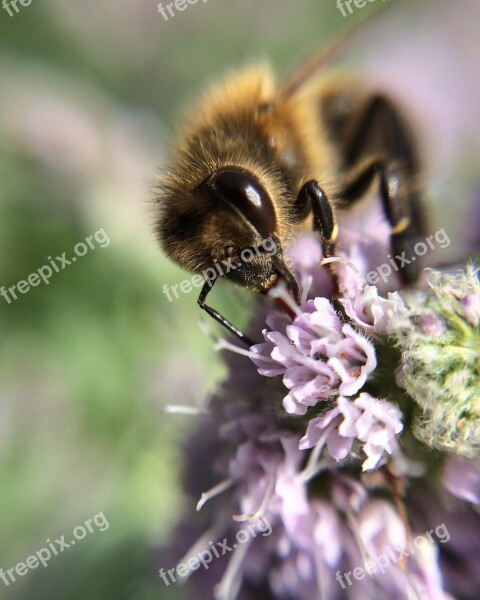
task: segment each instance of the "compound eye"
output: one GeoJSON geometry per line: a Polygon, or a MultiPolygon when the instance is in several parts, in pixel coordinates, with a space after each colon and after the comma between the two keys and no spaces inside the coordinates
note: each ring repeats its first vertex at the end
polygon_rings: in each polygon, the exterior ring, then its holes
{"type": "Polygon", "coordinates": [[[275,232],[276,222],[275,211],[270,197],[258,179],[252,174],[238,167],[226,167],[216,172],[208,181],[208,185],[215,195],[228,204],[242,215],[264,238],[275,232]]]}

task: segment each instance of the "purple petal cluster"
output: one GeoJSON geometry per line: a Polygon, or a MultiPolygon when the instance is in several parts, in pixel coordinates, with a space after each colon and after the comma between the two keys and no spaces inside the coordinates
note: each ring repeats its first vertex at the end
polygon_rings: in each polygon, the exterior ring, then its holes
{"type": "MultiPolygon", "coordinates": [[[[180,526],[176,551],[160,566],[169,567],[188,559],[219,539],[229,544],[230,552],[188,575],[186,599],[211,598],[218,600],[375,600],[379,598],[437,600],[476,600],[480,586],[478,563],[480,559],[480,516],[472,506],[480,504],[480,463],[476,459],[445,458],[422,444],[412,434],[412,401],[396,383],[396,365],[383,360],[389,351],[400,360],[394,339],[402,334],[407,340],[413,326],[410,308],[396,291],[382,296],[377,287],[352,285],[356,293],[333,302],[334,280],[328,269],[316,267],[321,257],[320,243],[309,235],[296,241],[292,258],[296,274],[307,299],[297,308],[281,290],[276,294],[291,311],[279,310],[278,305],[265,299],[266,314],[256,314],[252,334],[258,338],[261,326],[264,341],[246,350],[224,340],[217,343],[228,365],[228,376],[208,405],[208,414],[192,435],[186,453],[185,488],[199,511],[198,528],[180,526]],[[240,532],[248,532],[244,542],[238,543],[240,532]]],[[[422,311],[416,324],[424,336],[441,339],[447,324],[431,309],[422,311]]],[[[477,299],[465,297],[463,319],[475,321],[477,299]]],[[[361,239],[346,245],[345,256],[362,255],[361,239]]],[[[363,270],[372,267],[373,253],[365,253],[363,270]]],[[[345,277],[349,267],[343,263],[345,277]]]]}
{"type": "Polygon", "coordinates": [[[398,292],[389,292],[386,298],[379,295],[378,290],[375,286],[365,286],[352,298],[347,297],[340,300],[348,317],[360,328],[373,334],[384,334],[391,335],[398,331],[400,324],[404,323],[408,317],[409,312],[398,292]]]}
{"type": "Polygon", "coordinates": [[[352,396],[358,392],[366,382],[368,374],[375,369],[377,362],[374,348],[371,342],[348,323],[343,323],[330,301],[325,298],[316,298],[306,302],[292,322],[282,324],[280,330],[274,331],[263,330],[263,334],[266,341],[251,348],[251,358],[256,365],[260,374],[268,377],[283,376],[283,382],[289,392],[283,400],[283,405],[288,414],[304,415],[309,407],[316,406],[319,402],[336,395],[352,396]]]}
{"type": "Polygon", "coordinates": [[[364,471],[376,468],[385,453],[391,454],[398,449],[397,437],[403,429],[402,420],[402,414],[398,407],[387,401],[374,398],[366,393],[362,393],[353,402],[341,395],[337,399],[337,406],[318,417],[309,421],[306,434],[300,441],[300,449],[309,449],[320,444],[326,444],[329,454],[337,461],[344,459],[350,452],[355,440],[362,442],[362,447],[367,457],[362,466],[364,471]]]}
{"type": "MultiPolygon", "coordinates": [[[[275,416],[275,411],[256,402],[248,405],[215,398],[212,407],[213,411],[208,423],[217,423],[217,459],[214,464],[218,481],[229,481],[221,495],[212,498],[201,508],[201,515],[209,517],[197,535],[200,540],[227,540],[230,553],[191,575],[187,587],[187,598],[214,598],[218,600],[267,600],[271,598],[305,600],[367,600],[385,597],[406,600],[412,595],[427,600],[448,600],[437,556],[443,541],[412,543],[418,536],[424,538],[430,527],[441,525],[440,519],[458,519],[456,512],[436,514],[433,522],[424,517],[409,527],[395,500],[371,496],[371,484],[351,472],[343,472],[332,462],[325,464],[320,497],[315,497],[308,488],[297,436],[287,430],[275,416]],[[240,530],[254,532],[243,544],[233,548],[240,530]],[[360,579],[352,575],[360,570],[364,573],[360,579]],[[368,577],[366,569],[376,575],[368,577]]],[[[370,411],[372,415],[359,430],[367,433],[379,405],[373,398],[364,398],[363,413],[370,411]]],[[[190,536],[191,549],[184,545],[176,559],[185,560],[204,548],[190,536]]],[[[389,489],[387,483],[380,478],[374,486],[385,494],[389,489]]],[[[423,510],[422,504],[408,506],[414,515],[423,510]]],[[[398,415],[392,412],[392,425],[398,415]]],[[[211,434],[205,443],[212,444],[211,434]]],[[[198,455],[189,454],[193,461],[198,455]]]]}

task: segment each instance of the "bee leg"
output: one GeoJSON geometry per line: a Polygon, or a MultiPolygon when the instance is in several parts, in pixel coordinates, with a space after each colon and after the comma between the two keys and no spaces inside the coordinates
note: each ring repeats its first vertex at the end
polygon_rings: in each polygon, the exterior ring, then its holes
{"type": "Polygon", "coordinates": [[[299,289],[298,284],[294,276],[288,268],[285,263],[283,259],[277,254],[271,256],[274,267],[280,276],[284,279],[290,290],[296,304],[299,305],[301,304],[301,294],[299,289]]]}
{"type": "Polygon", "coordinates": [[[231,333],[235,335],[249,347],[251,347],[255,343],[251,340],[231,323],[227,320],[214,309],[206,304],[205,303],[206,298],[216,280],[215,278],[213,281],[206,281],[202,288],[198,300],[199,307],[204,310],[215,320],[231,333]]]}
{"type": "Polygon", "coordinates": [[[316,180],[310,180],[303,185],[298,194],[295,206],[297,213],[303,216],[307,216],[311,208],[314,218],[314,228],[320,232],[322,243],[324,257],[330,257],[333,253],[333,248],[337,233],[337,227],[333,205],[328,198],[325,193],[316,180]]]}
{"type": "Polygon", "coordinates": [[[404,256],[407,260],[414,256],[414,242],[425,233],[424,217],[415,183],[415,178],[419,170],[415,148],[409,128],[395,105],[385,96],[376,94],[357,104],[357,108],[352,109],[352,116],[345,125],[341,137],[340,150],[346,171],[351,173],[343,194],[344,201],[349,204],[362,198],[374,178],[378,178],[381,198],[384,214],[392,226],[391,248],[399,269],[399,274],[403,281],[407,283],[416,280],[420,273],[420,266],[418,262],[405,263],[404,256]]]}
{"type": "Polygon", "coordinates": [[[411,261],[411,257],[415,256],[414,247],[415,238],[411,227],[415,212],[411,204],[411,197],[400,174],[385,164],[382,159],[374,159],[355,171],[341,194],[342,198],[347,204],[351,204],[364,197],[374,180],[378,180],[381,203],[385,216],[392,226],[391,241],[392,252],[394,260],[398,267],[398,273],[405,284],[415,281],[420,273],[420,266],[418,262],[411,261]]]}

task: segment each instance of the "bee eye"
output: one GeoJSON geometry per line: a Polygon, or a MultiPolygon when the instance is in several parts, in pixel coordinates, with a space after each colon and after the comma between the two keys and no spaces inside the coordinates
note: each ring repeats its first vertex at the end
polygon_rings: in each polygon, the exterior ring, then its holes
{"type": "Polygon", "coordinates": [[[275,232],[276,222],[275,210],[271,199],[257,177],[242,168],[236,167],[226,167],[216,172],[208,181],[207,185],[219,200],[226,203],[249,222],[255,228],[257,232],[266,237],[275,232]]]}
{"type": "Polygon", "coordinates": [[[233,257],[238,255],[239,249],[238,247],[233,245],[230,245],[225,248],[225,254],[229,257],[233,257]]]}

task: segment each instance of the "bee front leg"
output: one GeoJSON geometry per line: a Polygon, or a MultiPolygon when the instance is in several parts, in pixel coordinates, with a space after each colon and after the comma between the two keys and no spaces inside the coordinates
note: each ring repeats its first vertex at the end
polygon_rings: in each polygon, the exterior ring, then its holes
{"type": "Polygon", "coordinates": [[[314,228],[320,232],[322,242],[324,258],[332,256],[334,244],[337,234],[337,226],[335,216],[334,207],[324,191],[320,186],[316,180],[310,180],[305,183],[299,191],[295,205],[298,215],[307,216],[311,210],[314,217],[314,228]]]}
{"type": "Polygon", "coordinates": [[[215,278],[213,281],[207,280],[203,286],[198,299],[199,306],[204,310],[215,320],[231,333],[235,335],[249,347],[255,344],[247,336],[221,315],[213,308],[205,304],[206,297],[211,290],[216,280],[215,278]]]}

